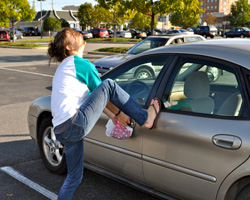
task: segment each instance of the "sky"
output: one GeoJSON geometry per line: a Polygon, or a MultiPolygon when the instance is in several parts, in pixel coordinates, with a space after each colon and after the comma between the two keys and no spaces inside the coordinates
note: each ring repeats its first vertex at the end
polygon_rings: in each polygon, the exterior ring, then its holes
{"type": "MultiPolygon", "coordinates": [[[[53,3],[53,9],[58,10],[62,10],[62,7],[72,5],[77,6],[81,6],[79,5],[86,3],[84,2],[91,3],[94,5],[98,3],[94,0],[44,0],[46,1],[42,1],[42,8],[43,10],[47,10],[52,9],[52,1],[53,3]]],[[[36,0],[29,0],[28,1],[31,7],[33,6],[33,2],[35,1],[35,9],[36,11],[40,11],[41,9],[41,2],[36,0]]]]}

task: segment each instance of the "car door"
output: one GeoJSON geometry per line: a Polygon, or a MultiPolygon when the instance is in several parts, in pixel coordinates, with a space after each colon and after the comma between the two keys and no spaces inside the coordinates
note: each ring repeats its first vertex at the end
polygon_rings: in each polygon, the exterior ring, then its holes
{"type": "MultiPolygon", "coordinates": [[[[104,114],[103,114],[91,132],[85,140],[85,160],[90,163],[94,164],[115,173],[138,182],[143,182],[143,176],[141,155],[142,147],[142,134],[139,124],[134,129],[132,138],[124,140],[119,140],[105,135],[107,120],[108,122],[108,117],[104,114]]],[[[105,75],[102,79],[111,78],[116,81],[117,84],[130,94],[130,96],[140,103],[142,107],[144,107],[148,96],[159,74],[160,70],[168,60],[168,56],[149,56],[145,57],[139,57],[139,58],[124,64],[116,68],[105,75]],[[154,76],[143,76],[139,79],[134,78],[138,70],[144,70],[142,69],[154,72],[154,76]]]]}
{"type": "Polygon", "coordinates": [[[143,147],[142,151],[143,167],[145,178],[145,183],[150,187],[180,199],[191,200],[212,200],[216,199],[216,195],[224,179],[241,164],[248,159],[250,150],[249,135],[250,126],[249,119],[249,109],[247,101],[245,97],[245,90],[240,68],[230,63],[201,56],[195,56],[183,55],[176,58],[176,62],[173,63],[159,85],[157,96],[161,98],[163,105],[154,130],[148,130],[142,127],[143,137],[143,147]],[[214,76],[219,70],[220,75],[215,81],[214,76]]]}

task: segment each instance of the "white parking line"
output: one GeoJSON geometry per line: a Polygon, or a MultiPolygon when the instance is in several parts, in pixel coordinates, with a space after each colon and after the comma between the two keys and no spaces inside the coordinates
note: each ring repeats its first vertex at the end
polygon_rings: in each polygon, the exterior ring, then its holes
{"type": "Polygon", "coordinates": [[[44,74],[33,72],[26,71],[13,69],[5,68],[0,68],[2,70],[14,71],[17,72],[30,74],[42,76],[54,78],[52,77],[54,76],[50,75],[44,74]]]}
{"type": "Polygon", "coordinates": [[[21,182],[33,189],[50,199],[52,200],[56,200],[57,199],[57,195],[54,193],[48,190],[36,183],[30,180],[22,175],[17,171],[12,168],[12,167],[7,166],[5,167],[1,167],[0,170],[11,176],[21,182]]]}

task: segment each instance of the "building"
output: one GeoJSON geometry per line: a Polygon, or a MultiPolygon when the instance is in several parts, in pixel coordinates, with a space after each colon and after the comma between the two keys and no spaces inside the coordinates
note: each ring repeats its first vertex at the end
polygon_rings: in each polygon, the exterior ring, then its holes
{"type": "Polygon", "coordinates": [[[208,23],[209,19],[209,15],[213,16],[216,18],[215,21],[215,25],[217,28],[221,28],[225,27],[225,25],[229,26],[229,22],[227,20],[227,16],[230,14],[231,10],[231,5],[235,3],[236,0],[198,0],[203,3],[202,7],[200,8],[205,9],[205,12],[201,14],[200,21],[200,25],[208,23]]]}
{"type": "Polygon", "coordinates": [[[20,21],[16,24],[16,28],[18,28],[22,29],[26,27],[31,27],[38,28],[39,33],[41,30],[41,18],[43,22],[48,17],[59,19],[64,19],[69,23],[71,28],[76,27],[80,28],[79,27],[79,21],[77,17],[77,11],[67,10],[58,11],[54,10],[43,10],[42,12],[40,11],[36,13],[35,18],[32,22],[22,20],[20,21]],[[41,16],[42,13],[42,18],[41,16]]]}

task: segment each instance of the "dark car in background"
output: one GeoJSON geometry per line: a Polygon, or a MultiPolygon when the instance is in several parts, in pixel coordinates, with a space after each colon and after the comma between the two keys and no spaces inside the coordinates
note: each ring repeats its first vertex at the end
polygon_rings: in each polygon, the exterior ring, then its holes
{"type": "Polygon", "coordinates": [[[0,41],[10,41],[10,36],[7,30],[0,30],[0,41]]]}
{"type": "Polygon", "coordinates": [[[107,29],[105,28],[95,28],[91,30],[92,35],[93,33],[93,38],[108,38],[109,37],[109,33],[107,29]]]}
{"type": "Polygon", "coordinates": [[[224,33],[223,36],[224,38],[231,37],[231,38],[236,37],[244,38],[245,37],[250,37],[250,29],[246,27],[237,27],[233,28],[229,31],[224,33]]]}
{"type": "Polygon", "coordinates": [[[39,33],[37,26],[36,28],[34,27],[25,27],[23,30],[23,36],[36,36],[40,35],[40,31],[39,33]]]}
{"type": "Polygon", "coordinates": [[[129,32],[131,33],[132,37],[132,38],[137,39],[145,39],[147,36],[148,35],[144,32],[138,30],[132,29],[130,29],[129,32]]]}
{"type": "Polygon", "coordinates": [[[198,34],[204,36],[202,37],[208,38],[206,37],[214,38],[214,37],[217,33],[217,28],[214,26],[199,26],[194,30],[194,34],[198,34]]]}

